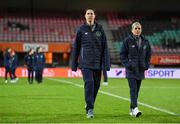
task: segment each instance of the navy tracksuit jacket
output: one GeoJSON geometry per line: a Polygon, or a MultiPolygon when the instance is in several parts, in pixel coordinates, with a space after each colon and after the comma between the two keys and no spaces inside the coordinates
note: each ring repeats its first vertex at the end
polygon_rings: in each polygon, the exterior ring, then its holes
{"type": "Polygon", "coordinates": [[[131,34],[123,43],[120,54],[120,58],[122,63],[125,67],[126,71],[126,78],[134,78],[140,80],[144,79],[144,71],[148,69],[150,65],[151,52],[151,48],[149,43],[143,36],[139,36],[141,37],[141,46],[139,49],[138,47],[135,39],[131,34]]]}

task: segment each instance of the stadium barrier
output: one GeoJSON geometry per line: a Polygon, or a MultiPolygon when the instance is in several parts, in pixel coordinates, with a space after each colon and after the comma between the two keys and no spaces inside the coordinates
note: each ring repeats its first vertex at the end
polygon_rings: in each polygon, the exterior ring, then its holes
{"type": "MultiPolygon", "coordinates": [[[[149,70],[145,71],[145,77],[148,78],[171,78],[180,79],[180,67],[179,69],[167,68],[150,68],[149,70]]],[[[81,70],[78,69],[76,72],[72,72],[70,68],[45,68],[43,74],[44,77],[52,77],[69,78],[78,78],[82,77],[81,70]]],[[[111,68],[110,71],[106,72],[108,73],[108,77],[113,78],[125,78],[125,69],[123,68],[111,68]]],[[[16,73],[18,77],[27,77],[27,69],[25,68],[17,68],[16,73]]],[[[5,69],[4,68],[0,68],[0,77],[4,77],[5,71],[5,69]]]]}
{"type": "Polygon", "coordinates": [[[151,58],[151,64],[154,65],[178,65],[179,64],[180,66],[180,56],[178,55],[153,55],[151,58]]]}
{"type": "Polygon", "coordinates": [[[5,42],[1,41],[0,44],[0,49],[1,51],[5,51],[7,47],[8,48],[11,48],[17,52],[26,52],[30,49],[29,48],[37,49],[36,48],[40,46],[42,47],[44,52],[62,53],[70,53],[71,49],[71,44],[69,43],[30,43],[14,42],[5,42]]]}

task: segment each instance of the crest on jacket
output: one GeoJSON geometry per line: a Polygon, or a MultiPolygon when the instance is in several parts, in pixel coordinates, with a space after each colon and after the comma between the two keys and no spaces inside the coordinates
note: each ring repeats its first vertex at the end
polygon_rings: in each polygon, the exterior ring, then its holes
{"type": "Polygon", "coordinates": [[[103,34],[99,31],[96,31],[96,36],[99,37],[103,34]]]}
{"type": "Polygon", "coordinates": [[[143,48],[145,50],[147,47],[145,44],[143,48]]]}

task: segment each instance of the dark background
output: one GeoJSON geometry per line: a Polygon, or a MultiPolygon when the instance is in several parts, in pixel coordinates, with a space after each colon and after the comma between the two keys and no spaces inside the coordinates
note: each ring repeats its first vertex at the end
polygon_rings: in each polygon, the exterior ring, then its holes
{"type": "Polygon", "coordinates": [[[180,1],[178,0],[1,0],[0,3],[0,8],[3,9],[7,9],[13,8],[17,9],[18,8],[34,9],[59,10],[66,11],[73,10],[78,11],[88,7],[92,7],[97,10],[100,11],[112,11],[131,12],[176,12],[176,13],[180,12],[180,1]]]}

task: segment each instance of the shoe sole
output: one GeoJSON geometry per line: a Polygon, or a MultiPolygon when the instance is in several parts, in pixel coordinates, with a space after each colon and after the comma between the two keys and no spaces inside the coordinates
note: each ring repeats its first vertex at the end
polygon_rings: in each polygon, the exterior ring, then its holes
{"type": "Polygon", "coordinates": [[[94,118],[94,116],[87,116],[88,119],[94,118]]]}
{"type": "Polygon", "coordinates": [[[132,112],[130,112],[129,115],[132,116],[133,116],[132,112]]]}
{"type": "Polygon", "coordinates": [[[143,114],[140,112],[139,111],[135,117],[138,117],[143,114]]]}

